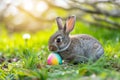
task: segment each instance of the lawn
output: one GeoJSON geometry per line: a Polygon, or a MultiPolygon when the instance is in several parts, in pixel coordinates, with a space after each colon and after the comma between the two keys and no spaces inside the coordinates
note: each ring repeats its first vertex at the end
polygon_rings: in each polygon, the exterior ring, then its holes
{"type": "MultiPolygon", "coordinates": [[[[50,53],[50,51],[48,49],[48,40],[51,35],[57,30],[56,24],[53,24],[52,28],[37,32],[38,33],[30,33],[30,37],[31,36],[29,39],[23,38],[24,32],[20,33],[14,33],[10,34],[9,32],[4,29],[1,30],[0,35],[0,80],[120,80],[120,31],[118,30],[113,30],[103,29],[99,27],[87,25],[79,22],[77,22],[74,30],[71,34],[82,34],[82,33],[91,35],[98,39],[104,48],[105,52],[103,56],[97,61],[93,63],[91,62],[78,64],[78,65],[69,64],[55,65],[53,66],[47,65],[46,61],[48,56],[50,53]]],[[[2,26],[1,24],[0,27],[2,26]]]]}

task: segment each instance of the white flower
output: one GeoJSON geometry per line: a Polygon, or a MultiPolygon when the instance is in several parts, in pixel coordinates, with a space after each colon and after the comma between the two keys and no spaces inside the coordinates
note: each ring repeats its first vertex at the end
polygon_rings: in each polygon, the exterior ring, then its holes
{"type": "Polygon", "coordinates": [[[97,75],[93,74],[92,73],[91,78],[95,78],[96,76],[97,75]]]}
{"type": "Polygon", "coordinates": [[[0,56],[2,56],[2,52],[0,52],[0,56]]]}
{"type": "Polygon", "coordinates": [[[27,40],[31,38],[30,34],[27,33],[23,35],[23,39],[27,40]]]}
{"type": "Polygon", "coordinates": [[[116,55],[114,55],[114,58],[118,58],[118,56],[116,55]]]}

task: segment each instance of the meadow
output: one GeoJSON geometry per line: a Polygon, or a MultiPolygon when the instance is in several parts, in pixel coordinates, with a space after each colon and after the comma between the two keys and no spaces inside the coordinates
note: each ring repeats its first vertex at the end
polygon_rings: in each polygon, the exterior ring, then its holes
{"type": "MultiPolygon", "coordinates": [[[[92,26],[79,22],[77,22],[74,29],[71,34],[73,35],[76,34],[88,34],[93,36],[100,41],[100,42],[104,48],[105,52],[103,56],[100,59],[93,63],[92,62],[77,64],[79,65],[68,64],[56,65],[50,66],[52,65],[47,65],[46,61],[48,56],[51,52],[48,49],[48,42],[49,38],[57,29],[56,24],[53,24],[51,29],[47,29],[34,33],[28,33],[30,34],[30,38],[23,38],[24,32],[20,33],[16,33],[16,32],[11,34],[3,28],[2,29],[0,33],[0,80],[120,80],[120,31],[118,30],[110,30],[94,26],[92,26]]],[[[0,25],[1,28],[4,25],[0,25]]]]}

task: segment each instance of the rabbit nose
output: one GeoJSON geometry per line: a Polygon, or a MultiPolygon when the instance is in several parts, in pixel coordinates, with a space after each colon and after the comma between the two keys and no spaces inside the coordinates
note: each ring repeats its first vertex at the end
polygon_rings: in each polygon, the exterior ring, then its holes
{"type": "Polygon", "coordinates": [[[56,51],[57,49],[57,47],[53,45],[50,45],[49,48],[50,51],[56,51]]]}

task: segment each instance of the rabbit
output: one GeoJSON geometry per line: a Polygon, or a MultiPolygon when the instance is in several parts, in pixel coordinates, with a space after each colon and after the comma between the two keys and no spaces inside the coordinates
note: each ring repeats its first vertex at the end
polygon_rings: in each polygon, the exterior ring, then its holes
{"type": "Polygon", "coordinates": [[[93,37],[89,35],[85,34],[80,34],[69,36],[70,32],[74,29],[74,27],[76,20],[76,16],[69,16],[66,21],[64,27],[62,24],[62,19],[61,17],[57,17],[56,20],[58,28],[58,31],[53,34],[50,38],[48,44],[49,50],[59,54],[62,58],[62,59],[68,63],[72,62],[75,63],[88,62],[89,60],[91,61],[95,61],[99,59],[104,53],[104,49],[103,48],[99,42],[98,40],[97,40],[93,37]]]}

